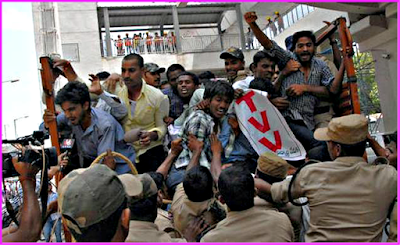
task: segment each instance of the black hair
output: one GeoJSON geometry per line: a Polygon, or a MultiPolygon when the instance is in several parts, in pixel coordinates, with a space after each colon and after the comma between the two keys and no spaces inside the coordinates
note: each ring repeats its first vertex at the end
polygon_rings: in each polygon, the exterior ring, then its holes
{"type": "Polygon", "coordinates": [[[103,81],[107,79],[110,75],[111,74],[106,71],[103,71],[96,74],[96,76],[100,79],[98,80],[103,81]]]}
{"type": "Polygon", "coordinates": [[[138,54],[132,53],[134,54],[129,54],[124,57],[122,61],[122,62],[136,59],[138,62],[139,67],[142,68],[144,67],[144,61],[142,56],[138,54]]]}
{"type": "Polygon", "coordinates": [[[232,85],[225,81],[219,81],[221,82],[216,82],[211,85],[213,86],[206,87],[203,97],[203,99],[211,99],[216,96],[220,95],[221,96],[227,96],[231,102],[234,98],[234,90],[232,87],[232,85]]]}
{"type": "Polygon", "coordinates": [[[193,73],[186,71],[181,72],[178,76],[177,79],[181,76],[186,75],[191,77],[195,85],[199,85],[200,81],[199,83],[199,78],[193,73]]]}
{"type": "Polygon", "coordinates": [[[242,211],[250,208],[254,206],[254,196],[255,192],[254,185],[254,180],[249,170],[241,165],[235,165],[222,170],[218,180],[218,188],[221,195],[230,210],[235,211],[242,211]]]}
{"type": "Polygon", "coordinates": [[[199,79],[213,79],[215,78],[215,74],[210,71],[207,71],[200,73],[198,76],[199,79]]]}
{"type": "Polygon", "coordinates": [[[273,98],[278,97],[278,96],[273,85],[270,80],[258,77],[259,78],[254,78],[253,82],[252,80],[249,86],[250,89],[255,89],[268,92],[269,96],[270,94],[272,99],[273,98]]]}
{"type": "Polygon", "coordinates": [[[164,181],[164,177],[161,173],[152,171],[153,172],[148,172],[148,173],[155,183],[156,183],[157,187],[158,190],[162,189],[164,181]]]}
{"type": "Polygon", "coordinates": [[[316,38],[312,31],[300,31],[293,34],[293,42],[292,40],[293,50],[294,50],[299,39],[303,37],[307,37],[311,39],[314,45],[316,44],[316,38]]]}
{"type": "Polygon", "coordinates": [[[389,135],[389,138],[390,142],[388,143],[392,142],[395,142],[397,146],[397,131],[393,132],[395,133],[389,135]]]}
{"type": "Polygon", "coordinates": [[[130,220],[145,221],[150,222],[154,222],[157,217],[157,198],[158,194],[155,194],[147,198],[139,200],[135,200],[134,198],[128,198],[128,206],[130,210],[130,220]]]}
{"type": "Polygon", "coordinates": [[[258,51],[253,57],[253,62],[256,67],[257,65],[261,60],[266,58],[271,61],[275,63],[276,63],[276,59],[267,53],[268,52],[262,51],[258,51]]]}
{"type": "Polygon", "coordinates": [[[210,172],[207,167],[201,166],[195,166],[188,170],[185,174],[183,182],[183,187],[187,196],[190,201],[195,202],[201,202],[209,199],[213,197],[213,180],[212,176],[210,172]]]}
{"type": "Polygon", "coordinates": [[[85,102],[89,102],[89,106],[90,104],[90,96],[88,88],[86,84],[79,82],[75,81],[73,82],[69,82],[58,92],[56,97],[55,99],[55,103],[60,105],[65,102],[68,101],[75,104],[79,104],[84,105],[85,102]]]}
{"type": "Polygon", "coordinates": [[[365,140],[358,143],[349,145],[350,144],[345,144],[334,142],[335,144],[339,144],[341,147],[340,157],[351,156],[355,156],[362,157],[365,151],[366,147],[366,140],[365,140]]]}
{"type": "Polygon", "coordinates": [[[251,63],[249,67],[250,70],[253,74],[255,71],[256,65],[253,63],[251,63]]]}
{"type": "Polygon", "coordinates": [[[169,66],[166,72],[167,79],[168,81],[170,80],[169,73],[177,70],[185,71],[185,69],[182,65],[178,64],[173,64],[169,66]]]}
{"type": "MultiPolygon", "coordinates": [[[[71,233],[77,242],[110,242],[114,236],[117,230],[118,224],[121,217],[123,211],[127,206],[127,200],[125,199],[118,209],[107,218],[97,223],[85,228],[79,228],[82,234],[78,234],[74,229],[69,229],[71,233]]],[[[79,227],[79,226],[73,219],[66,215],[62,216],[67,219],[79,227]]]]}

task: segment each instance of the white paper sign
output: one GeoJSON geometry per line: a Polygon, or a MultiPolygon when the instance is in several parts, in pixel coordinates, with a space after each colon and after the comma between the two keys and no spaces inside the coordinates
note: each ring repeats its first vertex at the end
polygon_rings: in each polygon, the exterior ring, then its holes
{"type": "Polygon", "coordinates": [[[240,128],[242,132],[250,142],[252,146],[259,155],[267,151],[274,152],[279,156],[286,160],[291,160],[293,161],[305,159],[306,152],[303,146],[296,138],[283,117],[273,104],[269,101],[267,97],[261,94],[261,91],[255,90],[247,90],[244,96],[234,101],[234,107],[238,120],[240,128]]]}

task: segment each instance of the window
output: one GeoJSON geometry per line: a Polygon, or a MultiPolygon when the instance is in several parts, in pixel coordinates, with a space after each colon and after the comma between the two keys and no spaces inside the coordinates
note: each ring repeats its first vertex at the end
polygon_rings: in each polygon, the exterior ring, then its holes
{"type": "Polygon", "coordinates": [[[288,15],[284,15],[286,16],[283,16],[284,28],[285,29],[289,27],[288,19],[288,15]]]}
{"type": "Polygon", "coordinates": [[[80,61],[79,56],[79,47],[78,43],[72,43],[68,44],[62,44],[62,48],[64,59],[75,62],[79,62],[80,61]]]}
{"type": "Polygon", "coordinates": [[[298,18],[296,8],[291,11],[293,15],[293,23],[297,22],[298,18]]]}
{"type": "Polygon", "coordinates": [[[293,21],[293,20],[292,11],[288,13],[288,23],[290,27],[294,22],[293,21]]]}
{"type": "Polygon", "coordinates": [[[307,5],[302,5],[302,9],[304,14],[304,16],[308,15],[310,11],[309,10],[307,5]]]}
{"type": "Polygon", "coordinates": [[[298,19],[300,19],[304,17],[302,9],[302,6],[300,5],[296,7],[298,19]]]}

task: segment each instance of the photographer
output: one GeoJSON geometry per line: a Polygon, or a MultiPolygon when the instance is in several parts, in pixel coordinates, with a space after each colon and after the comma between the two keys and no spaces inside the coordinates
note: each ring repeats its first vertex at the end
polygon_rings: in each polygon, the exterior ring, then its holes
{"type": "Polygon", "coordinates": [[[36,183],[35,176],[39,169],[31,164],[24,162],[17,162],[17,158],[13,158],[12,162],[15,169],[19,174],[19,180],[22,186],[23,194],[23,205],[21,213],[21,218],[19,221],[20,225],[17,229],[12,231],[9,229],[5,235],[3,231],[2,242],[35,242],[39,240],[42,227],[41,214],[37,197],[35,193],[35,189],[36,183]]]}

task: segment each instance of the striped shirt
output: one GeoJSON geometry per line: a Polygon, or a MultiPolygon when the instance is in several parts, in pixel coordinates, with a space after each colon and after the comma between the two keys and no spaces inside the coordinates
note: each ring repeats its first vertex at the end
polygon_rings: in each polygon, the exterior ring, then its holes
{"type": "MultiPolygon", "coordinates": [[[[179,156],[175,163],[176,168],[186,167],[189,163],[192,157],[192,153],[187,146],[188,142],[188,135],[191,134],[195,136],[199,140],[204,142],[203,150],[202,150],[199,162],[200,165],[209,168],[211,163],[212,157],[211,147],[209,138],[213,130],[215,124],[213,118],[209,114],[202,110],[193,111],[185,121],[179,134],[179,137],[182,138],[182,144],[183,150],[179,156]]],[[[224,154],[230,156],[228,155],[232,152],[235,139],[234,133],[232,133],[227,137],[228,139],[224,146],[224,154]]],[[[219,126],[217,136],[221,131],[220,124],[219,126]]],[[[225,119],[227,118],[221,118],[221,124],[225,119]]]]}
{"type": "MultiPolygon", "coordinates": [[[[280,89],[280,96],[285,97],[286,96],[286,89],[293,84],[305,84],[319,86],[325,86],[329,89],[334,79],[334,77],[326,63],[312,56],[311,64],[311,68],[307,82],[303,72],[299,70],[295,72],[293,72],[283,80],[280,89]]],[[[288,99],[290,103],[289,107],[281,112],[284,117],[294,120],[299,120],[304,121],[305,125],[311,130],[315,129],[314,113],[314,109],[319,100],[316,96],[307,92],[302,95],[293,97],[288,95],[288,99]]],[[[298,61],[296,55],[291,52],[285,50],[278,46],[276,42],[272,41],[273,45],[271,49],[266,51],[277,59],[281,65],[285,65],[291,59],[298,61]]]]}

